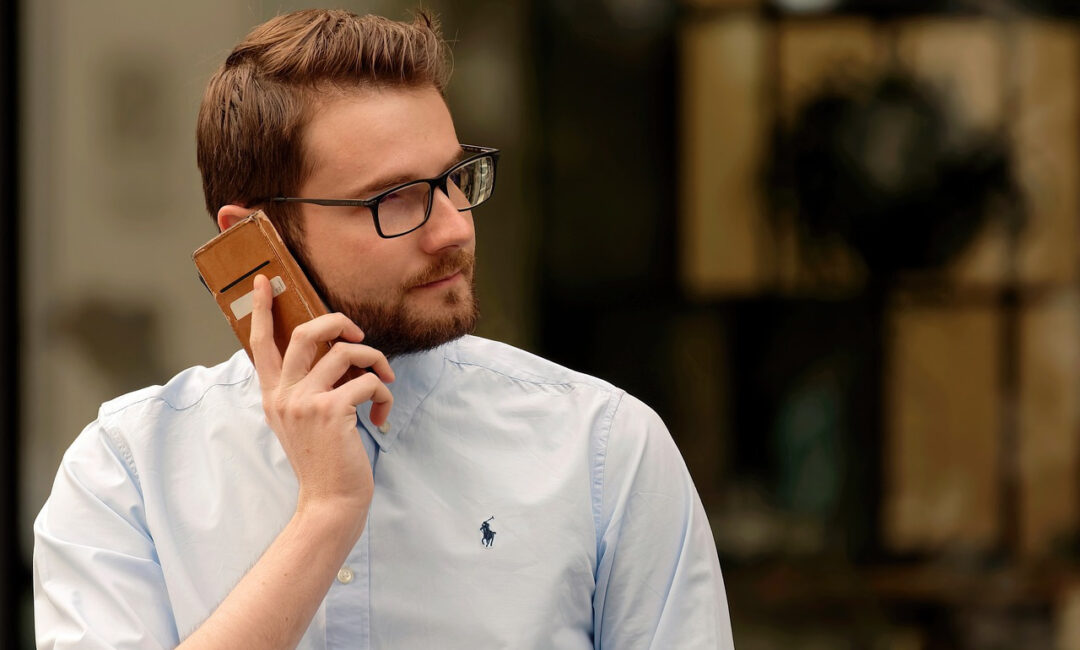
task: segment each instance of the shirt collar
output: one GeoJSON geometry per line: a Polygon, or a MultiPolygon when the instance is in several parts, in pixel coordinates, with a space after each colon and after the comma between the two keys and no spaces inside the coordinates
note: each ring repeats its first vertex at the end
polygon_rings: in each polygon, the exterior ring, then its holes
{"type": "Polygon", "coordinates": [[[382,452],[390,451],[399,435],[408,428],[417,409],[437,383],[443,371],[449,346],[454,346],[454,341],[431,350],[403,355],[393,358],[390,363],[395,375],[395,381],[387,386],[395,399],[388,418],[383,427],[376,427],[369,419],[370,404],[363,404],[357,407],[358,421],[371,435],[382,452]]]}

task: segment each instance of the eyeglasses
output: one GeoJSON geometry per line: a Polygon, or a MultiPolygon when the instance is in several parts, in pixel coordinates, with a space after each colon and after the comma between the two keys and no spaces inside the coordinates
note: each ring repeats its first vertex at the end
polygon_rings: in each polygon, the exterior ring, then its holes
{"type": "Polygon", "coordinates": [[[371,212],[377,233],[384,238],[398,237],[414,231],[423,226],[430,217],[435,189],[440,189],[460,212],[471,210],[486,201],[492,195],[495,181],[496,164],[500,153],[498,149],[461,144],[462,149],[468,156],[435,178],[415,180],[384,191],[368,199],[326,199],[283,197],[270,198],[270,202],[283,202],[306,203],[327,206],[347,206],[368,208],[371,212]]]}

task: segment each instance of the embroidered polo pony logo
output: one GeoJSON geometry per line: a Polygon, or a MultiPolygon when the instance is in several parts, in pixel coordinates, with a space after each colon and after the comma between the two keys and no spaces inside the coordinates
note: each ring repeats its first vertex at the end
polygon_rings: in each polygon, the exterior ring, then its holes
{"type": "Polygon", "coordinates": [[[489,522],[495,517],[493,516],[483,522],[480,528],[482,535],[482,545],[488,548],[492,547],[496,531],[492,530],[489,522]]]}

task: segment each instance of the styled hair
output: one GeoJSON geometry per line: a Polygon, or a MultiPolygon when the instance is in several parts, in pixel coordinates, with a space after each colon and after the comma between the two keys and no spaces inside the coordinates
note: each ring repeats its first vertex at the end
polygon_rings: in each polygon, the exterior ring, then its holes
{"type": "MultiPolygon", "coordinates": [[[[197,161],[202,176],[206,207],[213,219],[221,206],[232,203],[253,207],[271,197],[294,194],[310,172],[301,138],[321,95],[366,88],[413,88],[431,86],[443,94],[450,72],[448,50],[435,17],[421,9],[410,24],[373,15],[359,16],[343,10],[311,9],[280,15],[256,27],[238,44],[210,80],[204,94],[197,121],[197,161]]],[[[300,242],[302,234],[293,204],[277,203],[260,205],[291,247],[300,242]]]]}

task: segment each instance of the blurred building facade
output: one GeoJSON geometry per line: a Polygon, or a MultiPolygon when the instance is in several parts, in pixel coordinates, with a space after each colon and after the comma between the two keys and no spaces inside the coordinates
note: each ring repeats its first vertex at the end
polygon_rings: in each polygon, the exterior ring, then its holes
{"type": "Polygon", "coordinates": [[[1080,32],[1074,19],[1005,3],[764,3],[690,2],[680,22],[681,186],[680,279],[695,303],[735,306],[721,321],[736,329],[719,346],[742,358],[728,366],[733,421],[725,496],[716,501],[722,553],[743,558],[730,571],[736,608],[747,607],[742,639],[757,647],[1080,648],[1076,630],[1080,301],[1077,283],[1080,32]],[[998,142],[1002,175],[978,177],[984,158],[968,158],[972,174],[947,176],[928,150],[956,148],[972,132],[998,142]],[[908,79],[940,112],[940,133],[897,96],[895,78],[908,79]],[[949,234],[939,226],[959,215],[983,220],[948,256],[934,255],[949,234]],[[988,197],[1015,183],[1014,202],[987,200],[972,210],[981,177],[988,197]],[[761,174],[795,155],[794,176],[761,174]],[[891,211],[889,201],[934,212],[891,211]],[[828,177],[798,160],[828,165],[828,177]],[[873,103],[866,129],[852,128],[865,114],[873,103]],[[830,119],[837,114],[849,121],[834,130],[830,119]],[[834,185],[837,174],[856,183],[834,185]]]}

